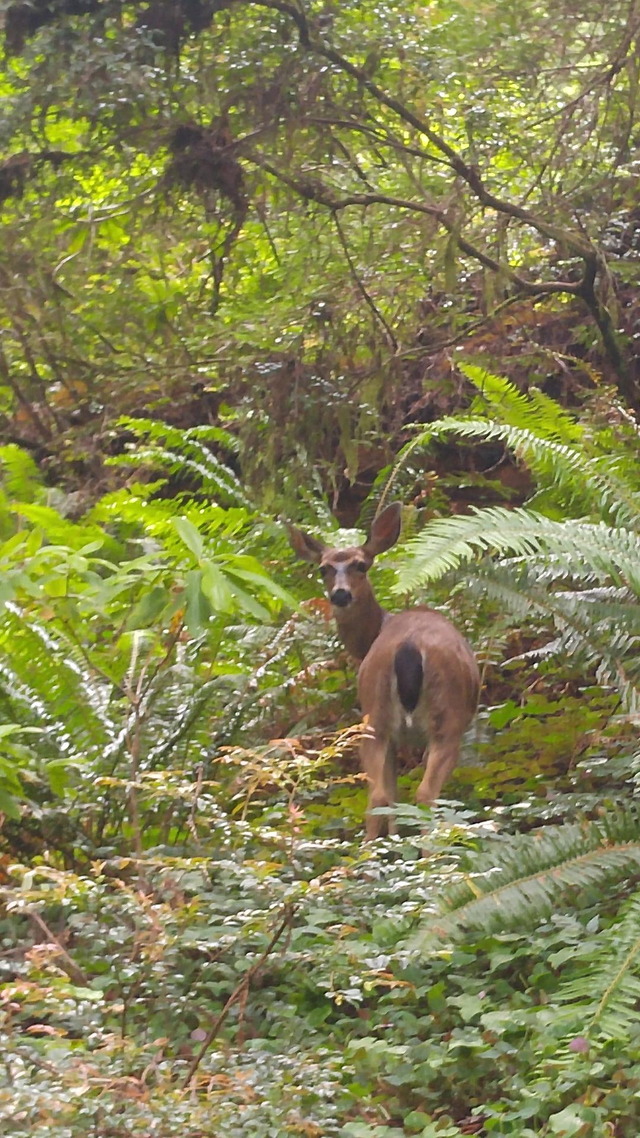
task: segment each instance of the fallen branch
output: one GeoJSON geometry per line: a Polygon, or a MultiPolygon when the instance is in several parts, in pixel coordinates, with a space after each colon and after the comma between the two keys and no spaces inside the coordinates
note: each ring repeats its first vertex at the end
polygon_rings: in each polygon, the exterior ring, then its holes
{"type": "Polygon", "coordinates": [[[183,1089],[187,1089],[204,1056],[221,1028],[234,1004],[248,992],[252,981],[273,951],[284,933],[291,923],[295,912],[295,905],[288,903],[283,906],[283,915],[272,936],[267,946],[256,962],[250,967],[229,997],[210,1029],[198,1053],[192,1060],[183,1083],[183,1089]]]}

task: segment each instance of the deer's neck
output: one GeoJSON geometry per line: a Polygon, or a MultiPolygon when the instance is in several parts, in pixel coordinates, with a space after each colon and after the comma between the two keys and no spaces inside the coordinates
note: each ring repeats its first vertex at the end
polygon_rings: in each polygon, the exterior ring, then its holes
{"type": "Polygon", "coordinates": [[[339,610],[335,613],[338,632],[347,650],[359,664],[364,658],[380,632],[386,613],[372,592],[367,595],[361,597],[345,610],[339,610]]]}

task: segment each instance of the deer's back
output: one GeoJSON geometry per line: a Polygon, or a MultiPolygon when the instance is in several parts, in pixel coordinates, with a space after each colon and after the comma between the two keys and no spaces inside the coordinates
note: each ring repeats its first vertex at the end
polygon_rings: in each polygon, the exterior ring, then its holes
{"type": "Polygon", "coordinates": [[[425,735],[434,730],[466,729],[476,710],[480,682],[477,664],[471,646],[445,616],[427,608],[416,608],[386,616],[380,632],[361,664],[358,675],[359,698],[362,711],[377,730],[389,735],[402,734],[408,711],[400,702],[395,662],[401,648],[400,659],[411,659],[412,653],[406,651],[407,644],[416,649],[422,663],[422,683],[416,706],[411,715],[415,729],[425,735]]]}

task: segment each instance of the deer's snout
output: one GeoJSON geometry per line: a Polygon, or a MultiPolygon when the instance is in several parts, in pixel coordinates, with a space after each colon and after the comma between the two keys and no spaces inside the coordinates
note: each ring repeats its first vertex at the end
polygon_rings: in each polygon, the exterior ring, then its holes
{"type": "Polygon", "coordinates": [[[330,600],[332,604],[341,608],[346,607],[353,601],[353,596],[350,590],[342,587],[340,587],[333,590],[330,594],[330,600]]]}

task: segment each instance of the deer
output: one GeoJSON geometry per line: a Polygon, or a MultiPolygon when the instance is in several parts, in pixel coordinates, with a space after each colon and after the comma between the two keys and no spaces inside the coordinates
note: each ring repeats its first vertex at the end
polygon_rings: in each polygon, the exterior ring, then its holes
{"type": "Polygon", "coordinates": [[[417,804],[433,805],[459,758],[462,739],[476,712],[481,679],[474,652],[466,639],[442,613],[421,605],[393,614],[385,610],[377,600],[367,575],[376,557],[394,546],[401,534],[402,504],[394,501],[378,514],[363,545],[340,549],[329,546],[294,526],[288,526],[291,546],[300,559],[318,565],[341,640],[358,668],[358,698],[365,725],[360,745],[360,763],[370,785],[365,825],[366,841],[397,832],[392,810],[396,801],[397,774],[396,757],[400,746],[418,744],[423,750],[424,772],[416,794],[417,804]],[[373,812],[388,807],[387,815],[373,812]]]}

